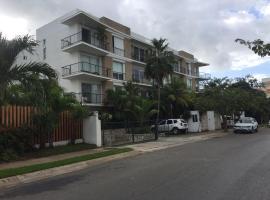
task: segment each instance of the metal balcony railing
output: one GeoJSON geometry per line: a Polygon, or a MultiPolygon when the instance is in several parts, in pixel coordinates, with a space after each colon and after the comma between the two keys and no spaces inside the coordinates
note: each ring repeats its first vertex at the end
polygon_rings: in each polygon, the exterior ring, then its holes
{"type": "Polygon", "coordinates": [[[108,69],[101,67],[101,66],[86,62],[77,62],[79,63],[75,63],[62,67],[62,76],[67,76],[78,73],[79,72],[84,72],[88,73],[105,77],[110,77],[110,69],[108,69]]]}
{"type": "Polygon", "coordinates": [[[115,72],[113,72],[113,78],[116,79],[121,80],[125,80],[125,73],[115,72]]]}
{"type": "Polygon", "coordinates": [[[85,42],[92,45],[105,50],[108,50],[109,44],[108,42],[104,41],[103,41],[99,38],[97,34],[90,33],[88,34],[82,34],[82,32],[78,32],[78,33],[71,35],[62,39],[61,42],[61,47],[62,49],[66,47],[70,46],[81,41],[85,42]]]}
{"type": "Polygon", "coordinates": [[[202,79],[207,80],[211,79],[211,74],[207,73],[201,72],[199,74],[199,78],[202,79]]]}
{"type": "Polygon", "coordinates": [[[151,84],[151,81],[148,80],[143,78],[139,78],[137,75],[136,77],[133,73],[132,77],[132,81],[136,83],[149,84],[151,84]]]}
{"type": "Polygon", "coordinates": [[[77,100],[82,104],[101,104],[103,103],[104,95],[105,94],[97,93],[88,93],[85,92],[81,93],[72,93],[70,94],[74,95],[77,100]]]}

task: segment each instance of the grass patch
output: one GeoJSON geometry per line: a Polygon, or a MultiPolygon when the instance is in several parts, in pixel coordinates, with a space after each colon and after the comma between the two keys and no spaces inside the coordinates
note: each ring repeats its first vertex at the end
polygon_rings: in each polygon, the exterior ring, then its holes
{"type": "Polygon", "coordinates": [[[102,152],[100,152],[92,154],[75,157],[62,160],[45,163],[15,168],[6,169],[0,170],[0,178],[4,178],[12,176],[20,175],[33,172],[62,166],[80,162],[84,161],[91,160],[103,157],[105,157],[113,155],[128,152],[133,150],[130,148],[114,148],[116,149],[112,149],[102,152]]]}
{"type": "Polygon", "coordinates": [[[38,150],[34,152],[29,153],[24,157],[35,157],[33,158],[41,157],[45,157],[49,156],[62,154],[67,153],[68,153],[85,150],[89,149],[93,149],[97,147],[95,145],[80,143],[82,144],[70,144],[61,146],[57,146],[52,148],[47,148],[38,150]]]}
{"type": "Polygon", "coordinates": [[[83,143],[79,143],[81,144],[71,144],[60,146],[53,147],[51,148],[37,149],[33,151],[24,153],[24,154],[17,158],[12,159],[8,161],[0,161],[0,165],[2,163],[16,161],[26,160],[35,158],[39,158],[51,156],[68,153],[74,152],[91,149],[95,149],[96,147],[96,145],[87,144],[83,143]]]}

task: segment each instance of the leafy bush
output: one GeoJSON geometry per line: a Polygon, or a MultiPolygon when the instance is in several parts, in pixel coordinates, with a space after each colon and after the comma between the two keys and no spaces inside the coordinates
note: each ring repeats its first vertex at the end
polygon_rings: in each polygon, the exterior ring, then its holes
{"type": "Polygon", "coordinates": [[[24,154],[24,153],[29,151],[33,149],[33,140],[34,134],[33,130],[27,127],[21,127],[19,128],[2,131],[0,134],[0,162],[7,161],[15,159],[19,156],[24,154]]]}

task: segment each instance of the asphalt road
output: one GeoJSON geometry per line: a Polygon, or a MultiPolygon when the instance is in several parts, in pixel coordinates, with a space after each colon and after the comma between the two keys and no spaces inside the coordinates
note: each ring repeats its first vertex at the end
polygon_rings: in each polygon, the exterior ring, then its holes
{"type": "Polygon", "coordinates": [[[47,200],[56,200],[60,199],[75,200],[159,200],[177,200],[216,200],[220,199],[229,200],[270,200],[270,129],[264,129],[255,134],[233,134],[220,138],[216,138],[172,148],[112,162],[94,167],[78,172],[52,178],[40,182],[23,185],[13,189],[0,192],[0,199],[47,200]]]}

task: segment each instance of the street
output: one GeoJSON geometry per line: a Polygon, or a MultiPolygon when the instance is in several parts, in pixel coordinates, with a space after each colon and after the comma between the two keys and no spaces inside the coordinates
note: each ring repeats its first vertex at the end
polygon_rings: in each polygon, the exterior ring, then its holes
{"type": "Polygon", "coordinates": [[[74,200],[152,200],[152,199],[159,200],[177,200],[181,199],[186,200],[213,200],[222,199],[226,200],[230,199],[241,200],[265,200],[270,198],[270,129],[260,129],[258,133],[254,134],[231,134],[227,136],[197,142],[153,152],[121,160],[111,162],[66,175],[59,176],[42,181],[23,185],[4,191],[0,191],[0,199],[47,200],[61,199],[74,200]]]}

